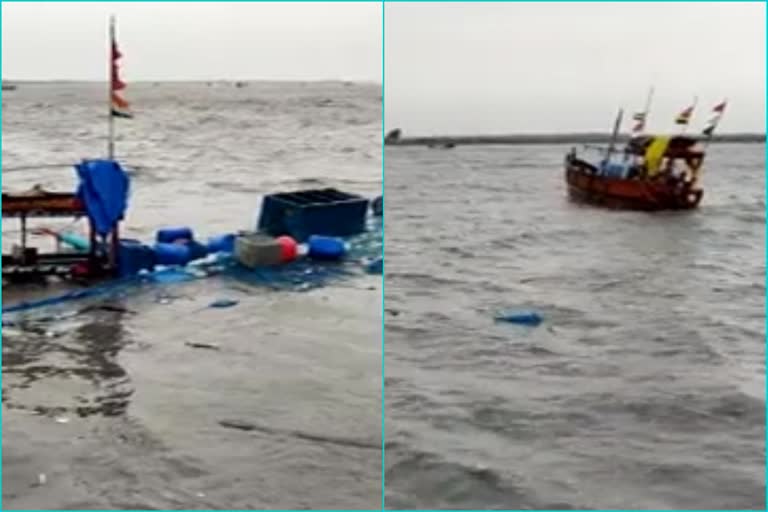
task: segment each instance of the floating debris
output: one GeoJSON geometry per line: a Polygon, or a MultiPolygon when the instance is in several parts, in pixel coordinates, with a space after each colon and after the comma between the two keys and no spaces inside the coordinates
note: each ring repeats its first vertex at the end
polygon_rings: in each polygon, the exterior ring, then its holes
{"type": "MultiPolygon", "coordinates": [[[[305,292],[340,282],[361,275],[366,271],[365,262],[373,262],[382,255],[382,228],[380,220],[369,218],[366,232],[344,238],[348,251],[345,260],[336,262],[316,261],[309,258],[303,258],[287,264],[248,269],[236,264],[231,254],[220,252],[192,262],[185,267],[158,267],[153,271],[142,271],[135,275],[121,278],[87,288],[70,291],[60,295],[29,302],[3,306],[3,327],[15,327],[25,329],[27,321],[9,315],[39,309],[43,315],[35,315],[35,323],[60,320],[82,314],[79,310],[70,311],[52,316],[42,312],[69,302],[75,302],[98,297],[103,301],[94,309],[123,314],[120,302],[110,302],[115,299],[123,300],[130,295],[138,293],[150,286],[163,285],[173,285],[213,276],[220,276],[245,285],[265,287],[281,291],[305,292]]],[[[165,289],[155,294],[154,301],[161,305],[169,305],[180,297],[173,296],[165,289]]],[[[124,314],[133,315],[138,312],[125,309],[124,314]]],[[[45,337],[45,331],[41,330],[40,335],[45,337]]]]}
{"type": "Polygon", "coordinates": [[[238,420],[222,420],[218,422],[223,427],[235,429],[247,431],[251,431],[256,430],[256,426],[250,423],[238,420]]]}
{"type": "Polygon", "coordinates": [[[247,431],[255,431],[271,435],[288,436],[307,441],[332,444],[366,449],[381,450],[382,446],[381,442],[339,437],[296,430],[278,429],[263,425],[237,420],[222,420],[218,423],[224,427],[247,431]]]}
{"type": "Polygon", "coordinates": [[[186,342],[185,345],[190,347],[192,348],[196,348],[214,350],[220,350],[220,347],[216,345],[212,344],[203,343],[195,342],[186,342]]]}
{"type": "Polygon", "coordinates": [[[227,308],[232,307],[240,303],[238,300],[230,299],[219,299],[210,303],[208,307],[215,308],[227,308]]]}
{"type": "Polygon", "coordinates": [[[504,311],[499,313],[495,317],[495,321],[513,323],[522,325],[537,326],[544,320],[536,311],[504,311]]]}

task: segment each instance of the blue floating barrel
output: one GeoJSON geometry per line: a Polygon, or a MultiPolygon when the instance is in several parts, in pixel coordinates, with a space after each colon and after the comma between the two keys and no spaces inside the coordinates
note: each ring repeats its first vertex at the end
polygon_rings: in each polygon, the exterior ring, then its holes
{"type": "Polygon", "coordinates": [[[207,248],[208,252],[213,254],[218,252],[233,253],[235,244],[235,234],[226,234],[217,236],[208,238],[207,248]]]}
{"type": "Polygon", "coordinates": [[[333,261],[342,259],[346,255],[347,249],[344,240],[338,238],[315,235],[309,237],[308,242],[308,256],[313,259],[320,260],[331,260],[333,261]]]}
{"type": "Polygon", "coordinates": [[[156,241],[159,243],[173,243],[179,240],[193,240],[194,238],[192,229],[188,227],[174,227],[170,228],[159,229],[156,234],[156,241]]]}
{"type": "Polygon", "coordinates": [[[506,322],[524,325],[535,326],[540,324],[544,319],[536,311],[504,311],[496,315],[495,320],[499,322],[506,322]]]}
{"type": "Polygon", "coordinates": [[[152,248],[148,247],[137,240],[127,239],[121,239],[118,254],[118,269],[120,277],[125,277],[135,275],[144,270],[153,270],[155,262],[155,256],[152,248]]]}
{"type": "Polygon", "coordinates": [[[183,244],[157,243],[154,247],[155,259],[156,263],[162,265],[185,265],[191,260],[191,251],[188,245],[183,244]]]}
{"type": "Polygon", "coordinates": [[[188,246],[190,253],[190,261],[205,258],[209,253],[207,245],[204,245],[196,241],[192,240],[185,244],[188,246]]]}

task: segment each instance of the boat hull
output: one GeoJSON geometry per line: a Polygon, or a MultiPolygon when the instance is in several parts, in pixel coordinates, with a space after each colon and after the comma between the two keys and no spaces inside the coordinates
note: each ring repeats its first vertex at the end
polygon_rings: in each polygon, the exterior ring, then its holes
{"type": "Polygon", "coordinates": [[[634,179],[607,178],[595,174],[585,167],[569,162],[566,166],[565,177],[571,199],[577,201],[610,208],[649,211],[674,210],[688,210],[696,208],[702,199],[703,193],[701,189],[682,183],[671,184],[663,181],[652,182],[634,179]]]}

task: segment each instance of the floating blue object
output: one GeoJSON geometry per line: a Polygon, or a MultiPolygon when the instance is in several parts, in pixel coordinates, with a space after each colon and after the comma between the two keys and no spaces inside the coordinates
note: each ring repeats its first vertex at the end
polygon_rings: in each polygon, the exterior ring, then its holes
{"type": "Polygon", "coordinates": [[[379,216],[379,217],[383,215],[383,201],[382,196],[378,196],[371,202],[371,206],[372,212],[374,216],[379,216]]]}
{"type": "Polygon", "coordinates": [[[543,318],[537,313],[533,311],[505,311],[496,315],[495,320],[499,322],[506,322],[524,325],[537,326],[543,321],[543,318]]]}
{"type": "Polygon", "coordinates": [[[230,253],[234,253],[235,238],[236,238],[234,234],[226,234],[217,236],[209,238],[207,245],[208,252],[212,254],[220,252],[230,253]]]}
{"type": "Polygon", "coordinates": [[[191,260],[191,253],[190,248],[184,244],[158,243],[154,245],[155,260],[158,265],[185,265],[191,260]]]}
{"type": "Polygon", "coordinates": [[[137,274],[143,270],[153,271],[155,260],[155,256],[153,250],[139,241],[130,239],[121,239],[118,255],[118,269],[120,277],[132,276],[137,274]]]}
{"type": "Polygon", "coordinates": [[[232,299],[219,299],[210,303],[208,307],[215,308],[225,308],[232,307],[238,304],[239,301],[232,299]]]}
{"type": "Polygon", "coordinates": [[[192,240],[185,244],[188,246],[190,253],[190,261],[205,258],[208,254],[208,247],[196,241],[192,240]]]}
{"type": "Polygon", "coordinates": [[[383,257],[378,257],[365,263],[365,268],[367,273],[372,274],[383,274],[383,257]]]}
{"type": "Polygon", "coordinates": [[[77,196],[84,204],[87,214],[97,233],[103,236],[109,233],[118,221],[122,219],[127,208],[129,189],[129,178],[118,162],[110,160],[83,160],[80,164],[74,165],[80,180],[77,192],[77,196]]]}
{"type": "Polygon", "coordinates": [[[308,256],[313,259],[318,260],[323,260],[334,261],[342,259],[348,251],[344,240],[337,238],[314,235],[308,239],[308,256]]]}
{"type": "Polygon", "coordinates": [[[156,236],[156,241],[159,243],[173,243],[179,240],[193,240],[194,238],[192,229],[188,227],[174,227],[170,228],[164,228],[157,231],[156,236]]]}

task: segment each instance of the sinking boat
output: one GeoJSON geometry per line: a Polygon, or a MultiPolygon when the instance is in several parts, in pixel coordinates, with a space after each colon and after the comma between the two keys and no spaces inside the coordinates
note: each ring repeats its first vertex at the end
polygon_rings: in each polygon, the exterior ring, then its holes
{"type": "Polygon", "coordinates": [[[51,192],[38,187],[26,192],[2,194],[2,214],[4,218],[17,218],[20,222],[20,243],[13,246],[11,254],[2,254],[2,274],[4,279],[31,279],[52,275],[63,277],[94,278],[110,277],[116,273],[119,247],[119,225],[124,213],[127,199],[128,178],[117,162],[98,160],[86,160],[75,166],[80,180],[77,192],[51,192]],[[76,250],[61,250],[61,242],[71,246],[73,241],[54,232],[46,233],[55,235],[57,242],[57,251],[53,253],[42,253],[35,247],[28,246],[28,219],[53,217],[89,218],[89,239],[76,250]]]}
{"type": "Polygon", "coordinates": [[[79,181],[78,190],[71,192],[47,191],[38,186],[27,192],[2,194],[2,216],[20,219],[20,243],[13,246],[11,253],[2,255],[2,273],[4,281],[52,276],[91,280],[115,277],[120,273],[118,262],[121,250],[120,225],[127,207],[129,178],[121,166],[114,158],[114,118],[132,118],[128,102],[122,96],[121,92],[127,85],[120,80],[118,61],[121,57],[116,40],[115,20],[112,16],[109,25],[110,43],[109,56],[110,60],[109,93],[107,105],[109,115],[107,159],[86,159],[74,165],[79,181]],[[43,253],[36,247],[28,247],[28,219],[52,217],[88,218],[88,240],[81,244],[76,242],[76,250],[62,250],[61,241],[71,246],[63,233],[48,232],[56,237],[57,249],[52,253],[43,253]]]}

